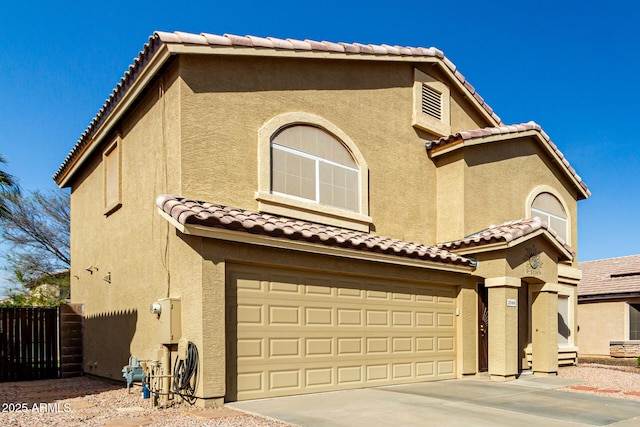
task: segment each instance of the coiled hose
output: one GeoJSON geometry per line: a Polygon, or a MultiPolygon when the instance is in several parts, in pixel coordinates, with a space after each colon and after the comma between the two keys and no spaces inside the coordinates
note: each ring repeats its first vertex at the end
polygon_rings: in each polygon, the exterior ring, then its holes
{"type": "Polygon", "coordinates": [[[192,342],[188,342],[187,355],[186,359],[181,360],[177,357],[174,365],[173,382],[173,391],[180,396],[192,406],[196,401],[195,393],[197,386],[199,357],[197,347],[192,342]]]}

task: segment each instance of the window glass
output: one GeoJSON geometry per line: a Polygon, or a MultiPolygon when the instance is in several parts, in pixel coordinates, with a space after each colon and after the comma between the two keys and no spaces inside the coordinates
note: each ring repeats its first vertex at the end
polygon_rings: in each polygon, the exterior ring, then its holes
{"type": "Polygon", "coordinates": [[[569,323],[569,300],[568,296],[558,295],[558,345],[569,345],[570,330],[569,323]]]}
{"type": "Polygon", "coordinates": [[[285,128],[272,139],[271,146],[272,169],[271,174],[271,192],[293,196],[313,201],[317,203],[357,212],[359,205],[359,170],[351,154],[342,143],[329,133],[317,127],[305,125],[296,125],[285,128]]]}
{"type": "Polygon", "coordinates": [[[567,216],[561,203],[556,197],[549,193],[544,192],[538,195],[534,200],[531,207],[531,217],[538,217],[547,223],[549,227],[555,231],[561,239],[567,242],[568,232],[568,227],[567,216]]]}
{"type": "Polygon", "coordinates": [[[629,304],[629,340],[640,340],[640,303],[635,304],[629,304]]]}

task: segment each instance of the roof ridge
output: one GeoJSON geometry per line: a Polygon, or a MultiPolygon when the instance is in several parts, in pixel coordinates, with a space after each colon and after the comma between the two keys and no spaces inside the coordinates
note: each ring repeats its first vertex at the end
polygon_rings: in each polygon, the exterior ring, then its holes
{"type": "Polygon", "coordinates": [[[425,147],[427,151],[444,146],[450,143],[488,137],[495,135],[505,135],[523,133],[529,131],[534,131],[538,133],[558,157],[569,174],[573,176],[582,189],[586,192],[587,196],[592,195],[587,185],[577,173],[577,172],[570,164],[562,152],[543,129],[540,125],[533,121],[524,123],[480,128],[462,131],[425,142],[425,147]]]}
{"type": "Polygon", "coordinates": [[[304,40],[290,39],[281,39],[273,37],[241,36],[230,34],[219,35],[207,33],[193,33],[177,31],[171,32],[155,31],[123,76],[70,151],[53,176],[54,181],[58,182],[69,168],[74,160],[84,152],[83,148],[90,142],[95,133],[124,95],[161,44],[183,44],[209,46],[228,46],[237,49],[245,48],[338,53],[353,55],[401,57],[431,57],[440,59],[460,83],[492,118],[498,123],[502,124],[500,117],[495,114],[493,110],[459,71],[453,62],[446,57],[442,51],[434,47],[429,48],[381,44],[369,44],[304,40]]]}
{"type": "Polygon", "coordinates": [[[483,230],[465,237],[461,239],[437,244],[438,247],[449,250],[453,250],[481,246],[501,241],[508,243],[521,237],[523,237],[541,229],[545,230],[554,239],[568,252],[575,257],[575,252],[572,247],[559,236],[545,221],[535,216],[535,218],[524,218],[516,220],[506,221],[496,225],[492,225],[483,230]]]}
{"type": "Polygon", "coordinates": [[[595,260],[579,261],[579,265],[588,263],[605,262],[616,260],[620,260],[626,258],[640,258],[640,254],[635,254],[631,255],[627,255],[615,257],[597,259],[595,260]]]}

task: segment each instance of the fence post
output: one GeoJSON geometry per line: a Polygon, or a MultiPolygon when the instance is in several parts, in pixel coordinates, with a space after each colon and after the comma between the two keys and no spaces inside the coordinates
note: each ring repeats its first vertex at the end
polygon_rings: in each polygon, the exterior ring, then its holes
{"type": "Polygon", "coordinates": [[[60,305],[60,322],[61,344],[60,350],[62,378],[65,378],[83,375],[83,305],[75,303],[73,304],[64,304],[60,305]]]}

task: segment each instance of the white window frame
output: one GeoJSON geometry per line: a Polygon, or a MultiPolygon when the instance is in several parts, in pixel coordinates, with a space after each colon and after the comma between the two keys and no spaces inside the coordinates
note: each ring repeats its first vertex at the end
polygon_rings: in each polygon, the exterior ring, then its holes
{"type": "Polygon", "coordinates": [[[565,227],[565,234],[568,239],[568,218],[563,218],[559,216],[531,207],[531,217],[536,217],[537,216],[546,221],[548,226],[553,229],[557,232],[551,225],[551,218],[554,218],[563,222],[565,227]]]}
{"type": "Polygon", "coordinates": [[[269,120],[258,130],[258,189],[255,195],[258,205],[258,210],[284,216],[368,232],[373,221],[369,215],[368,190],[368,166],[362,154],[352,139],[340,128],[325,118],[307,112],[290,112],[276,116],[269,120]],[[358,205],[358,212],[327,205],[323,205],[311,200],[271,191],[271,148],[273,136],[286,127],[294,125],[308,125],[320,128],[332,135],[346,147],[357,165],[359,174],[358,192],[359,196],[358,205]]]}
{"type": "MultiPolygon", "coordinates": [[[[549,193],[555,197],[559,202],[564,210],[566,217],[566,238],[565,243],[573,247],[572,234],[573,221],[572,218],[571,213],[564,199],[556,189],[547,185],[542,185],[535,188],[530,192],[525,205],[526,218],[534,218],[535,216],[548,215],[558,218],[558,217],[552,214],[532,208],[532,204],[536,197],[542,193],[549,193]]],[[[550,227],[550,223],[547,219],[547,223],[550,227]]]]}
{"type": "MultiPolygon", "coordinates": [[[[271,144],[272,149],[275,149],[290,153],[307,159],[314,161],[315,167],[315,199],[309,199],[285,193],[275,191],[271,191],[272,194],[303,200],[309,200],[319,204],[321,204],[320,197],[320,169],[319,164],[323,163],[342,168],[351,171],[356,172],[359,182],[360,178],[360,170],[357,168],[353,168],[321,157],[306,153],[302,151],[290,148],[276,143],[271,144]]],[[[360,200],[361,196],[360,192],[360,188],[358,188],[358,195],[357,206],[360,206],[360,200]]],[[[332,205],[327,205],[329,206],[338,207],[332,205]]]]}

